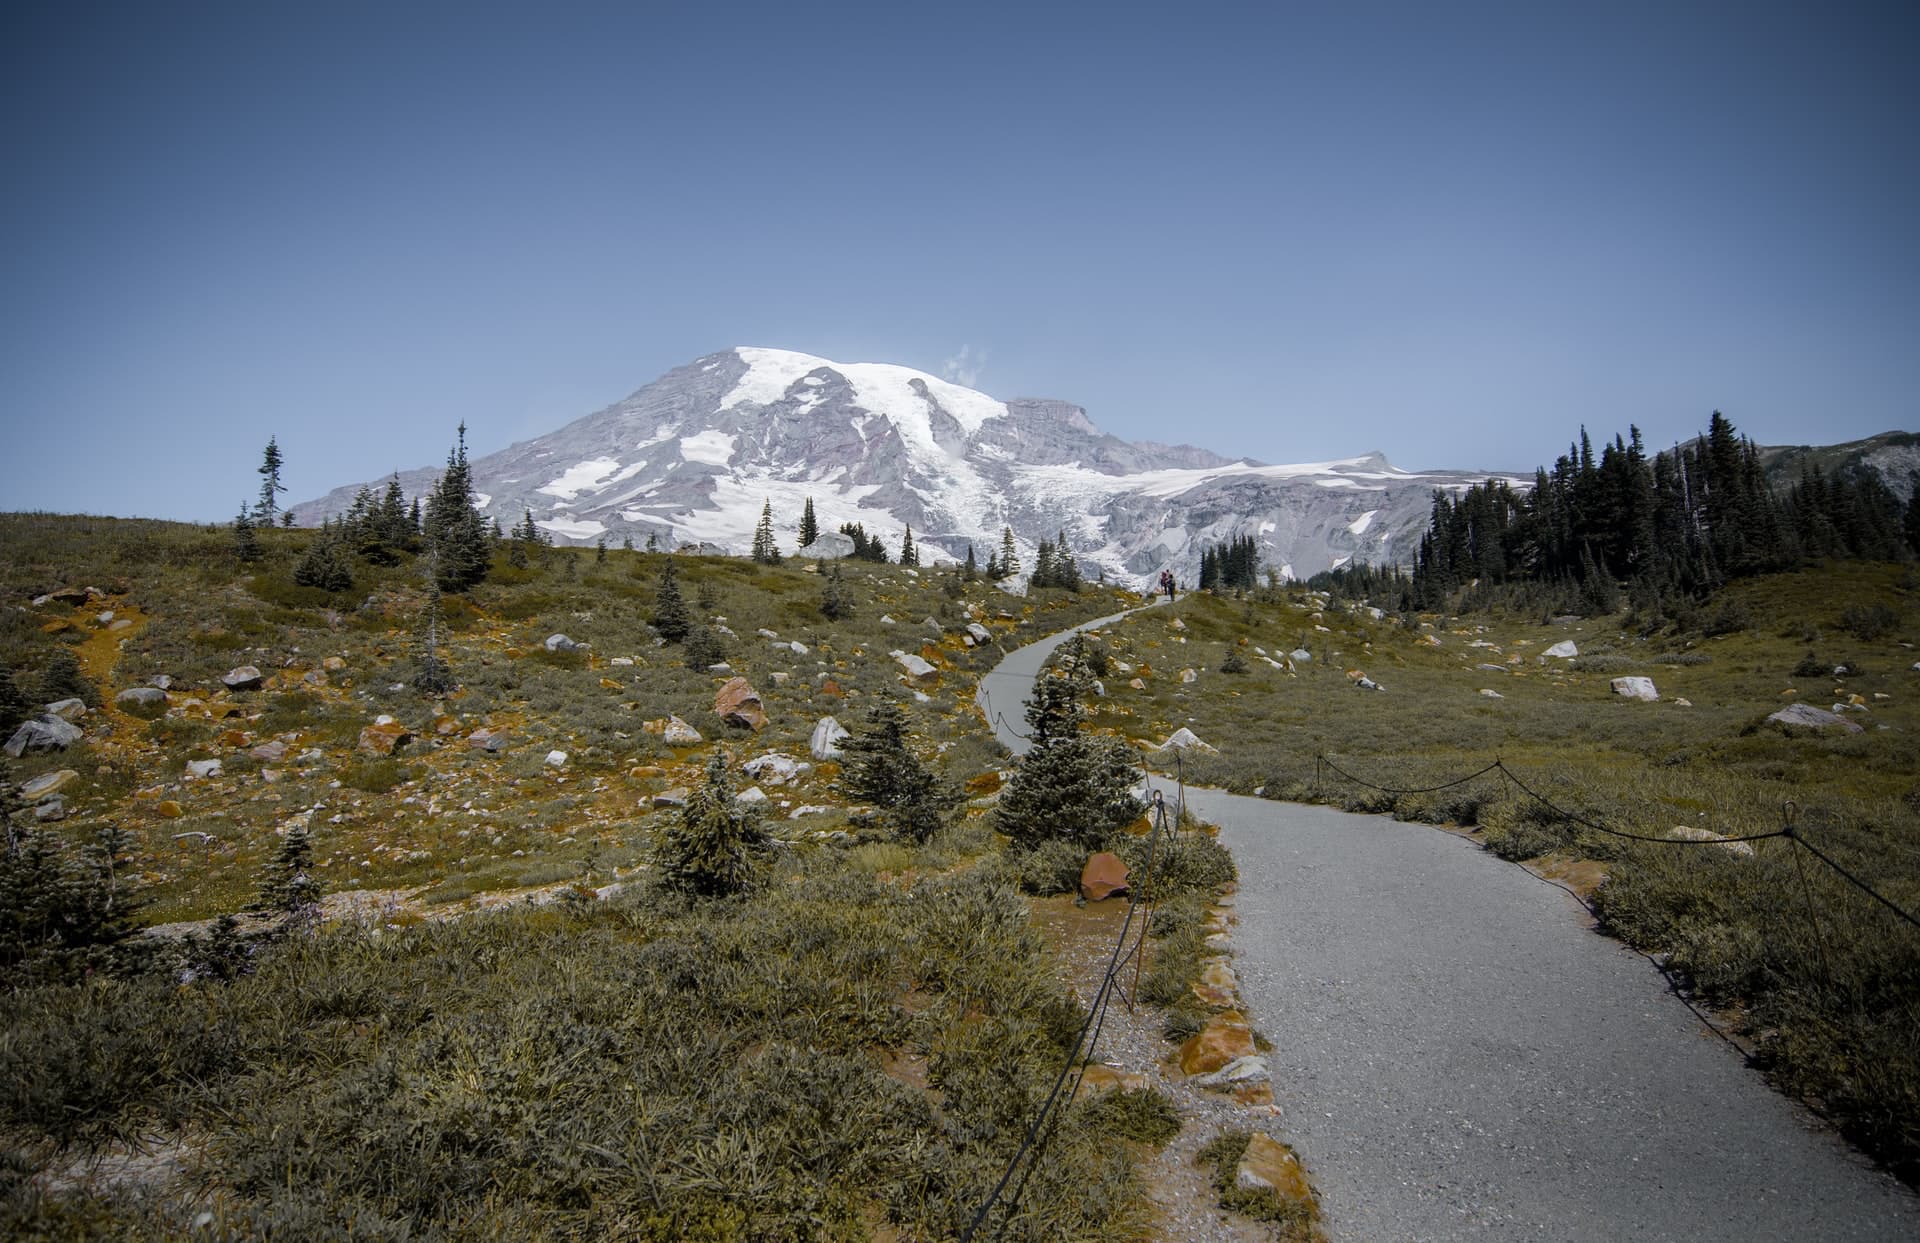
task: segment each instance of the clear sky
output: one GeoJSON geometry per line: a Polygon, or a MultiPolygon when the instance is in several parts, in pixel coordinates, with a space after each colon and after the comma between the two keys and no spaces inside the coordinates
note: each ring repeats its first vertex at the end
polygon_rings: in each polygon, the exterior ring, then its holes
{"type": "Polygon", "coordinates": [[[1920,6],[1845,4],[850,4],[114,3],[14,0],[0,12],[0,506],[224,520],[255,490],[261,446],[277,435],[293,499],[443,458],[462,419],[476,454],[558,427],[707,352],[747,343],[954,374],[995,395],[1067,398],[1109,431],[1279,462],[1382,450],[1401,466],[1529,469],[1561,452],[1583,422],[1599,437],[1637,422],[1655,447],[1698,432],[1716,407],[1761,443],[1824,443],[1920,425],[1920,6]]]}

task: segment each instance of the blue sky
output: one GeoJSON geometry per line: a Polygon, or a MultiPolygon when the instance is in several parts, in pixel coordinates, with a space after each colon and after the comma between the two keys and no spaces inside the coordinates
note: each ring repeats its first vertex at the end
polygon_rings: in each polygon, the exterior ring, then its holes
{"type": "Polygon", "coordinates": [[[1599,437],[1637,422],[1655,447],[1694,434],[1717,407],[1762,443],[1823,443],[1920,425],[1919,9],[1903,5],[873,5],[13,4],[0,14],[0,415],[7,433],[0,506],[224,520],[255,490],[260,447],[277,435],[294,498],[443,458],[462,419],[478,454],[562,425],[707,352],[747,343],[940,371],[960,355],[986,392],[1078,401],[1105,430],[1281,462],[1383,451],[1402,466],[1526,469],[1553,458],[1584,423],[1599,437]]]}

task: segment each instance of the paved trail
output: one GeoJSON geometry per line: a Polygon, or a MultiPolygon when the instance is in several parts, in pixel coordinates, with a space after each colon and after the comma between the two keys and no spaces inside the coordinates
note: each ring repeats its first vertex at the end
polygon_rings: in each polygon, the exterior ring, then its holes
{"type": "MultiPolygon", "coordinates": [[[[1920,1240],[1920,1199],[1868,1165],[1799,1106],[1775,1093],[1676,999],[1646,960],[1593,931],[1583,908],[1569,896],[1450,833],[1382,818],[1189,789],[1188,804],[1220,826],[1241,870],[1235,961],[1255,1025],[1273,1040],[1274,1087],[1286,1138],[1299,1146],[1320,1188],[1329,1231],[1339,1241],[1488,1240],[1920,1240]]],[[[1030,678],[1062,635],[1017,651],[982,683],[982,703],[1012,748],[1030,678]]]]}

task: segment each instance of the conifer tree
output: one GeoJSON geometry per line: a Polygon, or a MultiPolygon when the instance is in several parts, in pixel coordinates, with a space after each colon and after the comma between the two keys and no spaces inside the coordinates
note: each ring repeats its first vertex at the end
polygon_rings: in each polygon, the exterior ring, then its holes
{"type": "Polygon", "coordinates": [[[243,563],[251,563],[260,559],[261,551],[248,505],[243,501],[241,508],[232,523],[236,556],[243,563]]]}
{"type": "Polygon", "coordinates": [[[920,563],[916,547],[913,540],[910,524],[906,524],[904,530],[899,557],[899,564],[903,566],[918,567],[920,563]]]}
{"type": "Polygon", "coordinates": [[[69,699],[79,699],[90,707],[99,707],[100,697],[97,687],[86,676],[73,652],[63,646],[55,648],[41,676],[39,690],[41,703],[49,703],[69,699]]]}
{"type": "Polygon", "coordinates": [[[259,500],[255,509],[255,517],[269,526],[273,524],[278,505],[278,494],[287,491],[280,478],[283,463],[283,459],[275,438],[271,436],[263,454],[263,463],[257,470],[263,479],[259,500]]]}
{"type": "Polygon", "coordinates": [[[449,455],[447,467],[428,499],[423,529],[428,544],[434,549],[442,589],[461,592],[483,581],[488,571],[491,551],[485,525],[474,504],[465,440],[465,422],[459,424],[457,446],[449,455]]]}
{"type": "Polygon", "coordinates": [[[1076,560],[1071,552],[1064,531],[1058,533],[1055,545],[1054,585],[1067,591],[1078,593],[1082,585],[1082,577],[1076,560]]]}
{"type": "Polygon", "coordinates": [[[284,933],[308,927],[319,921],[323,888],[316,875],[310,836],[306,825],[297,822],[286,833],[263,868],[253,910],[283,916],[278,931],[284,933]]]}
{"type": "Polygon", "coordinates": [[[596,544],[595,559],[596,563],[604,563],[607,558],[607,538],[603,535],[598,540],[596,544]]]}
{"type": "Polygon", "coordinates": [[[341,528],[324,524],[295,567],[292,576],[295,583],[331,592],[347,591],[353,587],[353,573],[341,528]]]}
{"type": "Polygon", "coordinates": [[[996,825],[1020,849],[1030,849],[1049,840],[1064,840],[1082,849],[1095,850],[1106,847],[1116,833],[1140,814],[1144,807],[1131,793],[1134,775],[1129,751],[1121,739],[1082,732],[1092,675],[1084,639],[1078,636],[1063,654],[1058,675],[1046,670],[1038,678],[1026,717],[1033,746],[1020,760],[996,808],[996,825]]]}
{"type": "Polygon", "coordinates": [[[396,474],[390,478],[378,507],[377,520],[382,540],[387,547],[397,553],[411,553],[417,551],[419,534],[416,522],[409,516],[406,499],[396,474]]]}
{"type": "Polygon", "coordinates": [[[664,561],[658,584],[653,622],[654,630],[668,642],[682,642],[690,631],[689,614],[680,590],[673,558],[670,554],[664,561]]]}
{"type": "Polygon", "coordinates": [[[771,504],[769,499],[763,505],[763,511],[756,528],[752,543],[751,556],[756,563],[767,565],[777,565],[782,560],[774,536],[772,527],[771,504]]]}
{"type": "Polygon", "coordinates": [[[828,571],[825,579],[820,607],[823,615],[830,620],[836,621],[852,616],[853,604],[843,581],[839,563],[835,562],[828,571]]]}
{"type": "Polygon", "coordinates": [[[1912,491],[1905,511],[1903,524],[1906,540],[1913,555],[1920,556],[1920,472],[1914,472],[1910,477],[1912,491]]]}
{"type": "Polygon", "coordinates": [[[1014,536],[1009,525],[1003,529],[1003,534],[999,564],[1002,577],[1011,577],[1017,574],[1022,566],[1017,553],[1014,536]]]}
{"type": "Polygon", "coordinates": [[[437,574],[430,569],[428,576],[428,602],[423,614],[423,626],[412,684],[417,689],[431,695],[442,695],[453,689],[455,684],[451,669],[441,650],[440,632],[442,623],[440,591],[437,574]]]}
{"type": "Polygon", "coordinates": [[[722,897],[741,892],[751,881],[754,852],[765,840],[753,807],[737,802],[727,773],[726,758],[717,748],[709,761],[706,783],[689,797],[678,822],[667,829],[656,849],[654,861],[659,876],[668,887],[693,897],[722,897]]]}
{"type": "Polygon", "coordinates": [[[1050,540],[1043,538],[1038,545],[1034,569],[1029,581],[1036,587],[1045,587],[1054,585],[1054,549],[1050,540]]]}
{"type": "Polygon", "coordinates": [[[975,558],[974,547],[969,542],[962,570],[964,580],[968,582],[974,581],[979,573],[975,558]]]}
{"type": "Polygon", "coordinates": [[[818,539],[819,529],[812,496],[808,496],[805,500],[798,533],[799,546],[803,548],[811,545],[818,539]]]}
{"type": "Polygon", "coordinates": [[[28,718],[30,705],[16,683],[12,669],[0,663],[0,737],[8,737],[28,718]]]}
{"type": "Polygon", "coordinates": [[[881,818],[898,836],[923,843],[943,826],[946,814],[960,803],[959,795],[935,775],[906,744],[906,717],[897,703],[884,700],[867,709],[865,728],[840,744],[848,756],[842,771],[842,787],[850,799],[871,804],[880,811],[881,818]]]}

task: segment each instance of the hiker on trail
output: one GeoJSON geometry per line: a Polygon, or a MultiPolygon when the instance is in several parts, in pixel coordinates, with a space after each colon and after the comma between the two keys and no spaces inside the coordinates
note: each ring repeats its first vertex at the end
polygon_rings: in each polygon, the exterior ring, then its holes
{"type": "Polygon", "coordinates": [[[1175,601],[1175,581],[1170,571],[1163,569],[1159,577],[1159,587],[1165,591],[1170,604],[1175,601]]]}

